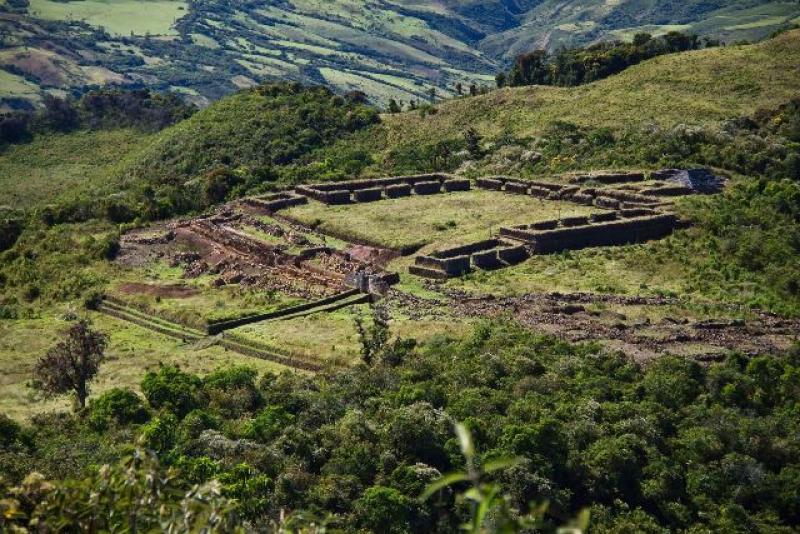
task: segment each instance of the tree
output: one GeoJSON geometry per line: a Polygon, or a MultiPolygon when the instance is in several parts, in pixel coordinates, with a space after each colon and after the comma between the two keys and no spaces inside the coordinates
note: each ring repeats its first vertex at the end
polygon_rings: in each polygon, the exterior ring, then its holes
{"type": "Polygon", "coordinates": [[[388,107],[388,111],[391,113],[397,113],[401,112],[401,109],[399,105],[396,100],[392,98],[389,102],[388,107]]]}
{"type": "Polygon", "coordinates": [[[435,87],[431,87],[428,91],[429,98],[432,103],[436,101],[437,92],[435,87]]]}
{"type": "Polygon", "coordinates": [[[469,85],[469,92],[470,96],[477,96],[478,92],[477,84],[473,83],[469,85]]]}
{"type": "Polygon", "coordinates": [[[480,146],[482,140],[482,136],[472,127],[470,127],[464,132],[464,136],[466,144],[466,148],[472,157],[478,159],[482,156],[482,152],[480,146]]]}
{"type": "Polygon", "coordinates": [[[498,88],[502,88],[506,85],[507,77],[505,73],[503,72],[499,72],[495,77],[496,84],[498,88]]]}
{"type": "Polygon", "coordinates": [[[51,130],[64,132],[69,131],[75,128],[79,125],[79,117],[76,109],[70,100],[60,98],[49,95],[45,95],[43,102],[44,106],[40,113],[40,122],[47,128],[51,130]]]}
{"type": "Polygon", "coordinates": [[[50,349],[46,355],[36,364],[35,375],[39,382],[37,386],[49,395],[59,395],[71,392],[75,394],[79,410],[84,410],[89,391],[89,384],[95,377],[104,358],[104,352],[107,345],[107,335],[92,330],[88,321],[82,320],[72,325],[65,333],[65,339],[50,349]]]}
{"type": "Polygon", "coordinates": [[[383,351],[386,346],[389,339],[389,315],[388,310],[385,306],[373,304],[371,307],[373,317],[372,326],[366,326],[362,317],[356,316],[354,320],[360,343],[362,360],[366,365],[370,366],[383,351]]]}
{"type": "Polygon", "coordinates": [[[457,94],[460,96],[463,95],[463,86],[461,82],[457,82],[455,86],[457,94]]]}

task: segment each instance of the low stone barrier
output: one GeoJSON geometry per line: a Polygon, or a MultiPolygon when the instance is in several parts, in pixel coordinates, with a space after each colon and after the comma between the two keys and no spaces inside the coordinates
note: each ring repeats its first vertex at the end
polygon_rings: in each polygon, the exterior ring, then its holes
{"type": "Polygon", "coordinates": [[[661,238],[670,235],[677,225],[677,217],[671,214],[663,214],[629,219],[612,221],[598,224],[541,231],[530,231],[511,228],[500,228],[501,235],[528,242],[536,253],[549,253],[567,250],[576,250],[594,246],[609,246],[643,242],[648,240],[661,238]]]}
{"type": "Polygon", "coordinates": [[[561,226],[566,227],[584,226],[589,224],[589,219],[585,216],[576,216],[574,217],[565,217],[560,220],[561,226]]]}
{"type": "Polygon", "coordinates": [[[502,181],[490,178],[479,178],[476,183],[480,188],[498,191],[501,191],[503,187],[503,183],[502,181]]]}
{"type": "Polygon", "coordinates": [[[206,331],[208,335],[216,335],[224,331],[255,323],[274,319],[291,315],[336,302],[360,294],[359,290],[355,289],[340,293],[324,299],[314,301],[272,312],[254,315],[233,320],[229,320],[211,323],[206,326],[206,331]]]}
{"type": "Polygon", "coordinates": [[[633,192],[620,190],[608,189],[604,189],[597,192],[602,196],[615,199],[624,202],[633,202],[643,204],[654,204],[659,202],[659,200],[654,198],[633,192]]]}
{"type": "Polygon", "coordinates": [[[440,181],[422,181],[414,184],[413,188],[415,193],[418,195],[431,195],[440,193],[442,185],[440,181]]]}
{"type": "Polygon", "coordinates": [[[636,208],[632,209],[626,209],[620,210],[619,214],[624,218],[635,218],[655,215],[656,213],[654,210],[646,208],[636,208]]]}
{"type": "Polygon", "coordinates": [[[326,193],[324,197],[325,198],[324,203],[331,205],[340,205],[349,204],[351,201],[351,192],[348,190],[334,190],[326,193]]]}
{"type": "Polygon", "coordinates": [[[269,212],[276,212],[289,207],[306,204],[308,200],[305,196],[289,193],[278,193],[276,194],[259,197],[250,197],[242,199],[242,203],[247,206],[269,212]]]}
{"type": "Polygon", "coordinates": [[[445,280],[450,277],[444,272],[440,270],[417,265],[411,265],[409,268],[409,273],[413,275],[425,278],[437,280],[445,280]]]}
{"type": "Polygon", "coordinates": [[[410,196],[412,191],[412,187],[407,184],[400,184],[396,185],[391,185],[386,188],[386,196],[391,199],[405,197],[410,196]]]}
{"type": "Polygon", "coordinates": [[[603,196],[599,196],[594,199],[594,205],[598,207],[616,210],[620,209],[620,201],[616,199],[603,196]]]}
{"type": "Polygon", "coordinates": [[[513,265],[525,261],[529,256],[527,249],[524,245],[520,245],[520,246],[498,249],[498,259],[509,265],[513,265]]]}
{"type": "Polygon", "coordinates": [[[430,257],[439,258],[446,258],[473,254],[482,251],[498,247],[500,245],[500,241],[496,239],[490,239],[466,245],[439,250],[432,253],[430,257]]]}
{"type": "Polygon", "coordinates": [[[383,188],[371,188],[369,189],[362,189],[354,191],[354,197],[356,202],[372,202],[381,200],[383,195],[383,188]]]}
{"type": "Polygon", "coordinates": [[[617,219],[617,212],[604,212],[602,213],[597,213],[590,215],[590,221],[594,223],[605,222],[613,221],[617,219]]]}
{"type": "Polygon", "coordinates": [[[654,196],[676,196],[689,195],[694,193],[693,189],[688,186],[666,186],[644,189],[639,192],[643,195],[654,196]]]}
{"type": "Polygon", "coordinates": [[[505,183],[505,191],[510,193],[527,195],[530,187],[528,184],[520,182],[509,182],[511,181],[505,183]]]}
{"type": "Polygon", "coordinates": [[[588,181],[593,181],[599,183],[606,184],[627,183],[644,181],[645,177],[644,173],[638,172],[602,172],[598,173],[593,173],[586,175],[576,176],[574,179],[575,182],[582,183],[588,181]]]}
{"type": "Polygon", "coordinates": [[[546,230],[553,229],[557,228],[559,224],[559,220],[552,220],[548,221],[543,221],[531,224],[527,227],[533,230],[546,230]]]}
{"type": "Polygon", "coordinates": [[[471,256],[473,265],[477,268],[484,269],[495,269],[502,266],[502,264],[499,259],[497,249],[475,253],[471,256]]]}
{"type": "Polygon", "coordinates": [[[471,184],[469,180],[465,179],[451,179],[443,182],[443,187],[446,192],[469,191],[471,188],[471,184]]]}
{"type": "Polygon", "coordinates": [[[551,190],[538,186],[531,186],[529,190],[530,195],[538,198],[547,199],[551,193],[551,190]]]}

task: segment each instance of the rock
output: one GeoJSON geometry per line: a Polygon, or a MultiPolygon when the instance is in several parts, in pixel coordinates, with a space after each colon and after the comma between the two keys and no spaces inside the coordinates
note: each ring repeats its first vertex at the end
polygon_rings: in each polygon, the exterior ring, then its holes
{"type": "Polygon", "coordinates": [[[536,151],[532,150],[526,150],[521,153],[520,159],[526,163],[533,164],[538,163],[543,158],[542,154],[536,151]]]}

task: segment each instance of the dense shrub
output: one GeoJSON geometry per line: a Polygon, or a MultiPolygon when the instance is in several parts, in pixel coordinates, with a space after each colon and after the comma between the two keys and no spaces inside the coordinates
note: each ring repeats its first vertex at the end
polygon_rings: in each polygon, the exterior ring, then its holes
{"type": "Polygon", "coordinates": [[[21,429],[19,424],[4,414],[0,414],[0,446],[4,447],[8,447],[16,441],[20,433],[21,429]]]}
{"type": "Polygon", "coordinates": [[[142,380],[141,389],[150,406],[155,409],[163,409],[182,417],[194,409],[201,406],[200,396],[201,380],[195,376],[181,371],[176,367],[167,365],[159,367],[158,371],[149,371],[142,380]]]}
{"type": "Polygon", "coordinates": [[[699,49],[704,46],[715,46],[719,43],[707,39],[702,41],[696,36],[673,31],[658,37],[643,33],[637,34],[630,43],[618,41],[603,42],[583,48],[562,49],[552,54],[539,50],[519,55],[508,74],[503,73],[497,80],[499,86],[508,85],[512,86],[543,85],[575,86],[602,79],[622,71],[631,66],[661,55],[699,49]]]}
{"type": "Polygon", "coordinates": [[[89,413],[88,417],[91,425],[98,430],[103,430],[114,424],[124,425],[129,424],[139,424],[145,422],[148,418],[148,413],[140,397],[132,391],[118,388],[114,388],[91,400],[89,404],[89,413]]]}

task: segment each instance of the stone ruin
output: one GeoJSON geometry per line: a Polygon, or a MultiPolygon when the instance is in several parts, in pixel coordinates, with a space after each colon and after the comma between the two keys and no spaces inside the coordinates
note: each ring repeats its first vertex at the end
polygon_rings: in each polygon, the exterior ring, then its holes
{"type": "Polygon", "coordinates": [[[499,239],[490,239],[475,243],[436,251],[428,255],[420,255],[415,258],[415,264],[409,267],[409,273],[426,278],[441,280],[460,276],[469,272],[473,269],[492,270],[520,263],[526,260],[529,256],[527,249],[524,245],[499,239]]]}
{"type": "Polygon", "coordinates": [[[431,195],[443,192],[466,191],[470,190],[472,184],[469,180],[453,175],[440,173],[361,180],[343,182],[300,185],[295,188],[295,193],[331,205],[372,202],[387,199],[406,197],[412,194],[421,195],[431,195]]]}
{"type": "Polygon", "coordinates": [[[269,214],[291,207],[305,204],[309,201],[306,197],[290,192],[282,192],[268,195],[253,197],[248,197],[241,200],[241,205],[269,214]]]}
{"type": "Polygon", "coordinates": [[[604,213],[586,217],[565,218],[559,221],[549,221],[500,229],[500,237],[525,243],[533,254],[543,254],[601,246],[614,246],[638,243],[665,237],[671,234],[680,223],[674,214],[662,213],[640,208],[629,210],[623,210],[617,213],[604,213]]]}

